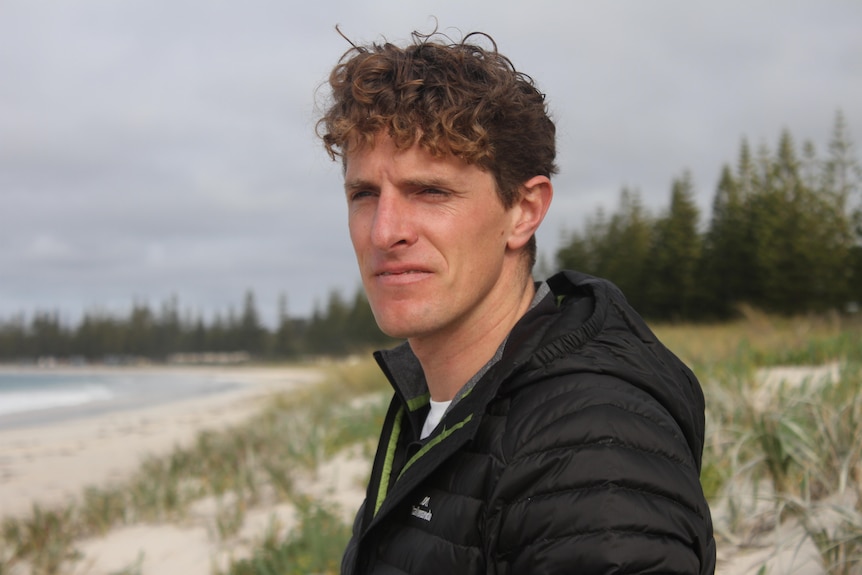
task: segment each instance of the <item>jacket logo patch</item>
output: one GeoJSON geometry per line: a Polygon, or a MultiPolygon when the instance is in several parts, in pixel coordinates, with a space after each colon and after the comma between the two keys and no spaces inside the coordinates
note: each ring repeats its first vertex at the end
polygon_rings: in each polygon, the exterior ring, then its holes
{"type": "Polygon", "coordinates": [[[433,515],[430,509],[430,496],[425,496],[419,504],[418,506],[412,506],[411,515],[429,522],[431,521],[433,515]]]}

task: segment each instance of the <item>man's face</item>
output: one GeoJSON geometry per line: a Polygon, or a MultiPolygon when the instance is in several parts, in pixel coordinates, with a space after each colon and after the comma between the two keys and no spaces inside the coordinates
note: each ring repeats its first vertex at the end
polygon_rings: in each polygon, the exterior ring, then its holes
{"type": "Polygon", "coordinates": [[[384,332],[394,337],[415,339],[456,336],[462,328],[481,331],[482,322],[493,322],[499,306],[515,288],[513,284],[522,261],[506,246],[514,224],[512,211],[504,208],[496,191],[494,178],[487,172],[452,156],[435,157],[417,146],[399,151],[388,136],[379,134],[374,145],[347,155],[345,178],[350,233],[366,293],[378,324],[384,332]]]}

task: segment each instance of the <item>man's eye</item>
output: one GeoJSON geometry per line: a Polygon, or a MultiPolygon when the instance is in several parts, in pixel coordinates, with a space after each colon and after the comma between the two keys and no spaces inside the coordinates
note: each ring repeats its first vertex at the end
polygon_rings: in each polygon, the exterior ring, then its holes
{"type": "Polygon", "coordinates": [[[373,193],[369,191],[355,191],[350,197],[351,200],[359,200],[370,197],[374,194],[373,193]]]}
{"type": "Polygon", "coordinates": [[[449,193],[444,190],[433,188],[427,188],[422,190],[421,194],[422,193],[426,195],[439,196],[447,196],[449,193]]]}

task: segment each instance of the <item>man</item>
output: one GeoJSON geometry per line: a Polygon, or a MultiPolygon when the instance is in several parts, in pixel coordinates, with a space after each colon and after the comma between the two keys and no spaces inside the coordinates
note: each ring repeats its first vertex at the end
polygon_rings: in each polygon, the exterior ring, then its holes
{"type": "Polygon", "coordinates": [[[537,285],[531,276],[536,251],[534,235],[552,200],[556,129],[531,78],[517,71],[486,35],[469,35],[460,42],[415,33],[409,46],[375,45],[350,49],[331,73],[332,98],[317,128],[331,157],[342,158],[350,234],[368,299],[381,330],[407,343],[374,356],[396,391],[384,424],[363,507],[341,565],[343,574],[714,573],[715,551],[710,514],[698,480],[704,436],[704,399],[696,377],[657,340],[616,287],[605,281],[567,270],[537,285]]]}

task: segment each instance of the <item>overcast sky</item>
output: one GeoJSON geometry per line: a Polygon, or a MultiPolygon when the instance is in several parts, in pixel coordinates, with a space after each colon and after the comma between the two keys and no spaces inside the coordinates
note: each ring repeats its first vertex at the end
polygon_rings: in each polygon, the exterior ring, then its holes
{"type": "Polygon", "coordinates": [[[789,129],[799,144],[808,138],[824,156],[837,110],[843,110],[859,157],[862,123],[862,1],[630,1],[562,2],[555,0],[356,1],[212,0],[0,0],[0,319],[19,311],[57,310],[71,323],[85,310],[98,309],[124,313],[135,300],[155,306],[175,294],[182,308],[207,315],[240,306],[245,290],[254,289],[261,312],[272,319],[279,293],[286,294],[291,315],[306,315],[335,288],[351,295],[360,283],[346,229],[346,212],[338,165],[331,162],[314,136],[315,92],[347,45],[334,29],[336,23],[353,41],[403,40],[412,30],[429,31],[437,18],[441,30],[455,37],[473,30],[489,32],[516,66],[538,80],[558,124],[560,173],[551,212],[539,235],[540,251],[551,259],[564,230],[576,229],[601,204],[612,210],[623,185],[639,189],[647,205],[656,212],[666,207],[672,179],[688,168],[693,174],[699,205],[708,210],[721,165],[735,162],[741,139],[774,147],[782,129],[789,129]]]}

